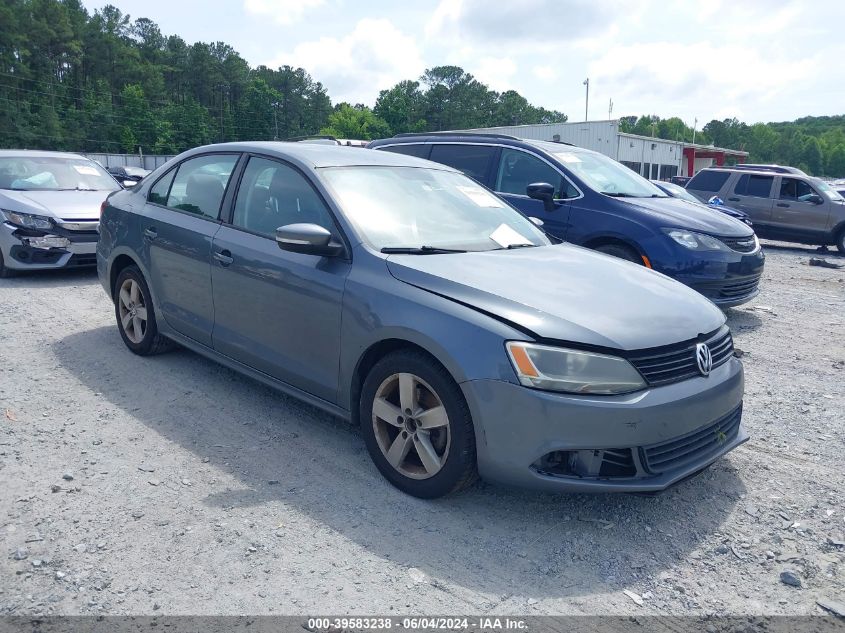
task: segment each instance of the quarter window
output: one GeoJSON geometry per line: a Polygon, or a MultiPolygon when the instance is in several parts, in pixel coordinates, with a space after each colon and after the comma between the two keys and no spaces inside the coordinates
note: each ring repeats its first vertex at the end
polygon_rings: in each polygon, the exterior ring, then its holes
{"type": "Polygon", "coordinates": [[[750,174],[744,174],[737,183],[734,190],[736,194],[754,197],[769,198],[774,178],[771,176],[765,176],[750,174]]]}
{"type": "Polygon", "coordinates": [[[167,206],[191,213],[214,219],[218,218],[220,206],[227,185],[238,159],[238,155],[230,154],[225,155],[215,154],[190,159],[180,164],[167,197],[167,206]]]}
{"type": "Polygon", "coordinates": [[[390,152],[413,156],[421,158],[428,158],[429,151],[431,147],[430,145],[422,144],[406,144],[404,145],[398,145],[379,148],[390,152]]]}
{"type": "Polygon", "coordinates": [[[478,145],[459,145],[439,144],[432,147],[430,160],[450,166],[463,172],[480,183],[485,183],[496,150],[494,147],[478,145]]]}
{"type": "Polygon", "coordinates": [[[236,227],[270,237],[274,236],[277,228],[291,224],[304,223],[316,224],[336,233],[330,213],[319,196],[306,179],[295,169],[281,162],[257,157],[251,157],[244,172],[238,191],[232,223],[236,227]]]}
{"type": "MultiPolygon", "coordinates": [[[[535,183],[545,183],[552,184],[555,188],[555,198],[577,197],[577,192],[571,195],[562,195],[561,191],[564,180],[561,175],[555,168],[536,157],[523,151],[508,149],[503,148],[496,180],[495,191],[502,193],[525,195],[528,185],[535,183]]],[[[564,190],[564,194],[569,193],[564,190]]]]}
{"type": "Polygon", "coordinates": [[[730,176],[730,172],[724,172],[703,170],[696,174],[687,185],[686,189],[709,192],[719,192],[730,176]]]}
{"type": "Polygon", "coordinates": [[[148,202],[161,205],[166,206],[168,193],[172,182],[176,172],[176,169],[172,169],[164,176],[158,180],[150,190],[148,196],[148,202]]]}

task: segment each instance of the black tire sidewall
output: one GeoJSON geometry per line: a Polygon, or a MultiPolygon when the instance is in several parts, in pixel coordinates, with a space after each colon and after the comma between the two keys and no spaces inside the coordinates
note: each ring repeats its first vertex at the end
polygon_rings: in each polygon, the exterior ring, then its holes
{"type": "Polygon", "coordinates": [[[113,291],[115,315],[117,326],[122,339],[128,348],[134,353],[140,355],[148,355],[152,352],[158,333],[153,304],[151,295],[143,275],[136,266],[129,266],[121,271],[116,279],[113,291]],[[119,308],[119,290],[121,286],[127,279],[132,279],[138,283],[144,300],[144,304],[147,309],[147,324],[145,333],[141,342],[137,344],[132,342],[127,336],[121,324],[119,308]]]}
{"type": "Polygon", "coordinates": [[[435,498],[443,496],[462,488],[464,480],[475,480],[467,476],[469,472],[475,473],[475,437],[470,413],[459,387],[444,368],[421,353],[399,351],[385,357],[372,368],[364,382],[359,405],[362,433],[369,453],[377,468],[388,481],[403,492],[419,498],[435,498]],[[448,415],[450,427],[450,445],[447,459],[440,472],[428,479],[418,480],[407,477],[396,471],[389,463],[379,447],[372,421],[372,407],[376,392],[383,381],[391,375],[404,372],[414,374],[430,385],[440,399],[448,415]]]}
{"type": "Polygon", "coordinates": [[[841,255],[845,256],[845,227],[839,233],[836,239],[836,245],[841,255]]]}
{"type": "Polygon", "coordinates": [[[633,248],[626,246],[614,244],[607,244],[609,245],[600,246],[594,249],[601,253],[638,264],[643,265],[642,259],[639,255],[633,248]]]}

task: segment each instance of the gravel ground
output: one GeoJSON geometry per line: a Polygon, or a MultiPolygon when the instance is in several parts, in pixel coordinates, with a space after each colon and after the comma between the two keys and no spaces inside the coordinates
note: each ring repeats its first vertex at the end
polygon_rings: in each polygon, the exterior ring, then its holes
{"type": "Polygon", "coordinates": [[[184,350],[146,359],[131,355],[119,339],[109,303],[93,272],[67,272],[0,280],[0,610],[0,614],[560,614],[822,614],[817,601],[845,601],[845,431],[842,413],[845,402],[845,271],[807,266],[814,250],[770,245],[762,293],[752,304],[727,312],[747,373],[745,423],[753,439],[699,476],[657,496],[597,496],[533,494],[480,484],[458,497],[428,503],[402,495],[379,477],[355,428],[184,350]]]}

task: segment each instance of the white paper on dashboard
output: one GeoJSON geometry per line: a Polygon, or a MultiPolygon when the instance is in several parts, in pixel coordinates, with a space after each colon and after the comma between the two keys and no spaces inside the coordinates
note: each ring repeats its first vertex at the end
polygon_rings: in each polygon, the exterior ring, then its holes
{"type": "Polygon", "coordinates": [[[501,247],[505,248],[512,245],[532,244],[529,240],[520,234],[515,230],[506,224],[501,224],[489,237],[501,247]]]}
{"type": "Polygon", "coordinates": [[[477,205],[481,207],[494,208],[502,208],[504,207],[503,203],[494,196],[480,187],[464,186],[457,186],[457,189],[465,195],[477,205]]]}

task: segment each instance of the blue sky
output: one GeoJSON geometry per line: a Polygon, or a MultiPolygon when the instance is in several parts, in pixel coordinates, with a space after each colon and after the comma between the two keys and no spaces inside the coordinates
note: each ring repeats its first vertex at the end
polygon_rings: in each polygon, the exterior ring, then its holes
{"type": "MultiPolygon", "coordinates": [[[[613,117],[651,113],[664,117],[679,115],[689,124],[734,116],[748,122],[790,120],[804,115],[845,114],[845,36],[845,3],[840,0],[789,1],[783,0],[518,0],[508,3],[479,0],[420,0],[410,3],[381,0],[111,0],[126,14],[154,19],[165,34],[178,34],[187,41],[225,41],[252,64],[302,66],[326,86],[333,101],[374,103],[379,91],[403,79],[416,79],[426,67],[457,64],[497,90],[515,89],[537,105],[566,112],[572,120],[584,120],[584,78],[590,77],[590,119],[607,118],[609,99],[614,100],[613,117]]],[[[85,0],[88,10],[100,9],[106,2],[85,0]]]]}

